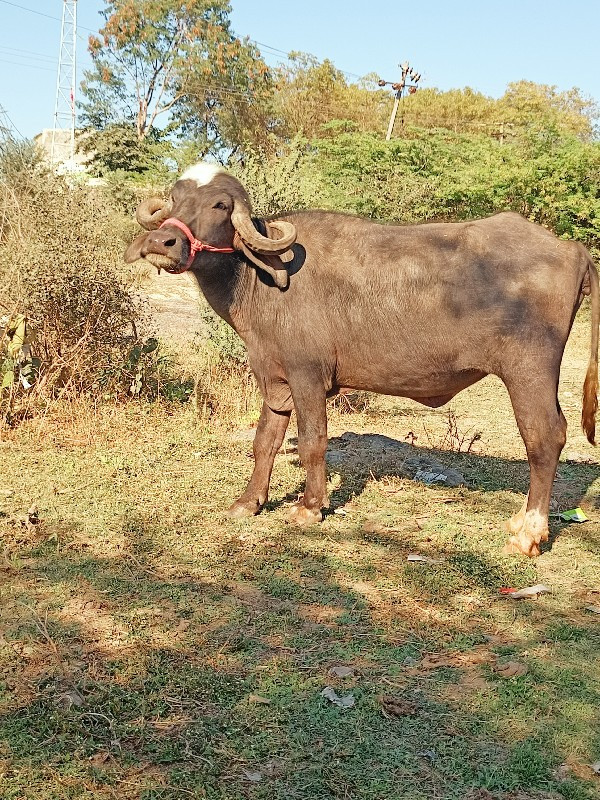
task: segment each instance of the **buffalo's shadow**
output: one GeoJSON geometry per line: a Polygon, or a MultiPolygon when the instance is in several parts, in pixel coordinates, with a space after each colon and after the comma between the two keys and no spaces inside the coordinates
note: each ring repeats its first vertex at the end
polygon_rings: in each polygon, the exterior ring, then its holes
{"type": "MultiPolygon", "coordinates": [[[[490,492],[513,491],[526,494],[529,488],[529,466],[527,460],[421,447],[380,434],[344,432],[341,436],[329,438],[326,459],[329,472],[338,472],[342,478],[341,486],[331,493],[330,506],[324,514],[332,514],[351,499],[362,492],[369,480],[395,477],[413,480],[437,490],[442,489],[454,490],[463,487],[470,491],[490,492]]],[[[600,467],[597,463],[567,460],[559,463],[553,489],[552,511],[561,511],[579,506],[585,500],[588,507],[600,508],[600,497],[589,497],[588,491],[600,474],[600,467]]],[[[568,524],[560,519],[556,513],[551,518],[551,538],[568,524]]],[[[296,499],[301,489],[282,498],[284,502],[296,499]]],[[[298,440],[289,438],[287,452],[292,452],[298,440]]],[[[514,512],[519,509],[516,501],[514,512]]]]}

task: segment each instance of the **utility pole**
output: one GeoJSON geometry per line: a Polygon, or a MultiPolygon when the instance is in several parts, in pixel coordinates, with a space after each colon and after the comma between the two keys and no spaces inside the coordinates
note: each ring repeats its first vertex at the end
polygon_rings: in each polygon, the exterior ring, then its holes
{"type": "Polygon", "coordinates": [[[0,146],[5,142],[13,140],[13,127],[10,121],[7,113],[4,108],[0,104],[0,146]]]}
{"type": "Polygon", "coordinates": [[[77,0],[63,0],[63,6],[59,60],[51,148],[51,160],[53,164],[63,160],[61,156],[65,151],[66,144],[67,160],[73,163],[75,151],[75,103],[76,81],[76,46],[77,24],[77,0]]]}
{"type": "Polygon", "coordinates": [[[386,141],[390,140],[391,138],[400,101],[404,94],[406,88],[409,94],[414,94],[417,90],[417,85],[422,75],[411,68],[407,60],[399,65],[401,69],[401,80],[398,82],[391,82],[383,80],[378,81],[379,86],[391,85],[392,89],[396,91],[394,104],[390,119],[386,136],[386,141]],[[407,83],[407,79],[412,82],[407,83]]]}

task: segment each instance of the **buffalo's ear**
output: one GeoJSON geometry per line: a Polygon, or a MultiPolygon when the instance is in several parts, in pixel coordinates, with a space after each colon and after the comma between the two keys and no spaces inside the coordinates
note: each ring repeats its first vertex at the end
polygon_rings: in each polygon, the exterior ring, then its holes
{"type": "Polygon", "coordinates": [[[124,259],[126,263],[131,263],[141,258],[142,258],[141,252],[145,240],[148,234],[147,233],[143,233],[132,242],[127,249],[124,255],[124,259]]]}
{"type": "Polygon", "coordinates": [[[248,259],[271,276],[276,286],[281,290],[286,290],[289,285],[289,275],[280,257],[276,255],[256,254],[244,244],[242,244],[242,250],[248,259]]]}
{"type": "Polygon", "coordinates": [[[287,289],[289,285],[289,275],[284,263],[278,255],[270,254],[269,255],[256,253],[250,249],[236,232],[233,244],[236,249],[241,250],[248,259],[258,267],[269,274],[277,287],[281,290],[287,289]]]}

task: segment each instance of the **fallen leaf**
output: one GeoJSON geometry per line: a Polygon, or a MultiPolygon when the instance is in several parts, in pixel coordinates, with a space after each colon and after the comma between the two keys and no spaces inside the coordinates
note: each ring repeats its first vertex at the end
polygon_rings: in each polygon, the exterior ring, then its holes
{"type": "Polygon", "coordinates": [[[82,707],[84,704],[84,699],[76,689],[71,689],[57,696],[55,700],[55,706],[68,710],[72,707],[82,707]]]}
{"type": "Polygon", "coordinates": [[[248,697],[248,702],[252,704],[270,704],[271,700],[263,696],[256,694],[250,694],[248,697]]]}
{"type": "Polygon", "coordinates": [[[406,559],[411,562],[422,562],[434,564],[444,563],[445,559],[441,558],[435,558],[431,557],[423,556],[419,554],[409,554],[406,559]]]}
{"type": "Polygon", "coordinates": [[[527,598],[536,599],[540,594],[551,593],[551,589],[541,583],[533,586],[525,587],[517,591],[510,592],[506,595],[514,599],[529,599],[527,598]]]}
{"type": "Polygon", "coordinates": [[[34,503],[25,514],[19,514],[9,518],[8,523],[18,527],[21,527],[30,530],[41,523],[37,506],[34,503]]]}
{"type": "Polygon", "coordinates": [[[339,696],[332,687],[325,687],[320,694],[334,704],[342,708],[352,708],[355,704],[355,698],[351,693],[343,696],[339,696]]]}
{"type": "Polygon", "coordinates": [[[337,666],[333,666],[328,670],[328,674],[340,678],[353,677],[355,673],[353,668],[341,665],[337,666]]]}
{"type": "Polygon", "coordinates": [[[393,716],[398,717],[415,716],[418,712],[418,708],[416,703],[400,698],[389,696],[381,696],[380,701],[384,716],[393,716]]]}
{"type": "Polygon", "coordinates": [[[501,677],[506,678],[519,677],[525,675],[528,671],[528,667],[520,662],[513,661],[509,661],[501,664],[497,664],[493,669],[494,672],[501,677]]]}
{"type": "Polygon", "coordinates": [[[255,772],[249,771],[245,769],[242,769],[244,776],[250,781],[255,783],[261,781],[263,776],[262,773],[257,771],[255,772]]]}

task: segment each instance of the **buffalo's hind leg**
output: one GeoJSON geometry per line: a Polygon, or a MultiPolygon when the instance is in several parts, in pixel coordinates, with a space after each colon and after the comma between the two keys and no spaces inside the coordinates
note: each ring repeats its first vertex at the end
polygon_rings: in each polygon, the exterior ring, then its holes
{"type": "Polygon", "coordinates": [[[566,421],[557,399],[558,370],[550,369],[545,375],[540,369],[536,380],[523,378],[513,383],[506,382],[518,426],[526,447],[530,472],[530,489],[522,508],[508,521],[507,526],[511,535],[504,549],[504,553],[522,553],[532,558],[540,554],[539,544],[548,540],[548,517],[551,494],[559,457],[566,440],[566,421]]]}
{"type": "Polygon", "coordinates": [[[270,479],[275,457],[283,442],[290,418],[291,411],[274,411],[264,402],[254,439],[253,450],[255,463],[253,472],[247,487],[242,495],[229,508],[228,515],[232,518],[252,516],[259,513],[268,496],[270,479]]]}

